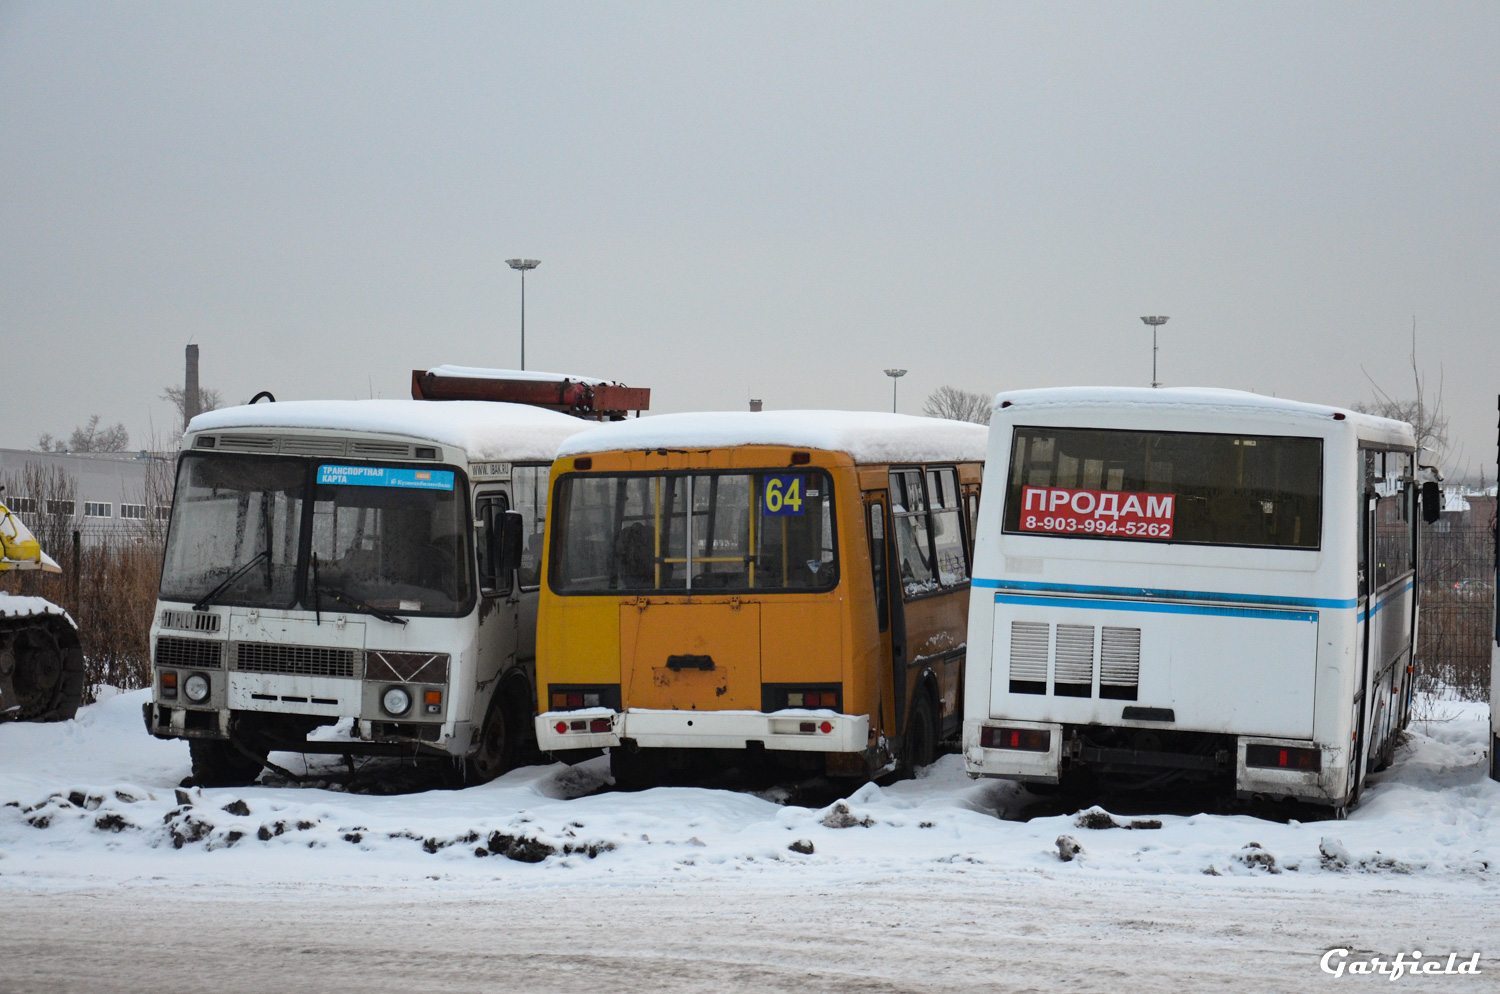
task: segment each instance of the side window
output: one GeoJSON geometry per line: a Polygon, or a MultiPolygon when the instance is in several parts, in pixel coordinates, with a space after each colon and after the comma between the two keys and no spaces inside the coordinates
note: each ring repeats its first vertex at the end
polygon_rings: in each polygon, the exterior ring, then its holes
{"type": "Polygon", "coordinates": [[[969,582],[968,551],[962,519],[962,503],[958,488],[956,470],[952,468],[928,469],[927,477],[938,578],[943,586],[956,586],[969,582]]]}
{"type": "Polygon", "coordinates": [[[519,583],[523,589],[532,589],[540,586],[543,548],[547,508],[547,491],[549,466],[518,466],[512,470],[512,489],[514,508],[523,516],[523,539],[519,583]]]}
{"type": "Polygon", "coordinates": [[[886,554],[885,516],[883,505],[871,502],[868,506],[868,536],[875,600],[878,619],[879,631],[887,631],[889,623],[889,611],[886,554]]]}
{"type": "Polygon", "coordinates": [[[479,566],[480,583],[481,591],[489,597],[504,592],[508,584],[496,575],[496,566],[492,554],[492,531],[497,528],[509,506],[507,495],[501,491],[490,491],[479,495],[476,499],[475,510],[476,532],[476,556],[479,566]]]}
{"type": "Polygon", "coordinates": [[[1367,453],[1374,477],[1371,483],[1376,495],[1376,588],[1382,587],[1410,572],[1413,567],[1414,532],[1416,519],[1412,506],[1415,487],[1411,454],[1392,451],[1367,453]]]}
{"type": "Polygon", "coordinates": [[[890,477],[890,488],[892,523],[896,536],[897,565],[904,596],[909,599],[939,589],[939,584],[930,541],[929,516],[922,471],[918,469],[892,470],[890,477]]]}
{"type": "Polygon", "coordinates": [[[977,534],[979,509],[979,494],[970,492],[965,498],[966,503],[970,552],[972,557],[975,538],[977,534]]]}

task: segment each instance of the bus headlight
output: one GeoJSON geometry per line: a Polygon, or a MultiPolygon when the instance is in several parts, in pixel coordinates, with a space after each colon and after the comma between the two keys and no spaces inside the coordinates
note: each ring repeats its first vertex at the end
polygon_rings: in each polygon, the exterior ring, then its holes
{"type": "Polygon", "coordinates": [[[411,707],[411,695],[403,688],[394,686],[387,689],[382,696],[382,707],[389,715],[398,716],[405,714],[411,707]]]}
{"type": "Polygon", "coordinates": [[[208,700],[211,688],[209,679],[206,675],[199,673],[193,673],[184,680],[182,687],[183,693],[190,702],[197,704],[202,704],[208,700]]]}

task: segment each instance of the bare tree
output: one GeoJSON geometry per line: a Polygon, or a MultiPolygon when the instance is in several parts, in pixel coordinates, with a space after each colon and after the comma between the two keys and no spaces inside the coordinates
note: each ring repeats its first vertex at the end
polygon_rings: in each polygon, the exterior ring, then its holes
{"type": "Polygon", "coordinates": [[[67,447],[66,443],[60,439],[55,438],[51,433],[44,433],[38,436],[37,447],[40,451],[47,452],[61,452],[66,451],[67,447]]]}
{"type": "Polygon", "coordinates": [[[68,450],[76,452],[115,452],[122,451],[129,446],[129,434],[123,423],[101,427],[99,414],[93,414],[85,425],[75,428],[71,434],[66,446],[68,450]]]}
{"type": "MultiPolygon", "coordinates": [[[[198,413],[204,413],[218,409],[224,404],[221,392],[215,388],[199,387],[199,396],[198,413]]],[[[173,403],[185,428],[186,424],[185,411],[186,398],[184,388],[180,386],[167,385],[160,397],[173,403]]]]}
{"type": "Polygon", "coordinates": [[[1417,357],[1415,317],[1413,323],[1410,356],[1414,396],[1409,398],[1398,398],[1384,389],[1361,367],[1372,387],[1374,396],[1371,401],[1353,403],[1352,410],[1406,422],[1413,426],[1418,446],[1430,449],[1435,461],[1440,462],[1446,456],[1449,445],[1449,417],[1443,405],[1443,374],[1441,365],[1435,395],[1429,394],[1426,374],[1421,369],[1417,357]]]}
{"type": "Polygon", "coordinates": [[[924,403],[923,414],[930,417],[937,417],[988,425],[992,414],[992,400],[984,394],[963,390],[944,384],[931,393],[924,403]]]}

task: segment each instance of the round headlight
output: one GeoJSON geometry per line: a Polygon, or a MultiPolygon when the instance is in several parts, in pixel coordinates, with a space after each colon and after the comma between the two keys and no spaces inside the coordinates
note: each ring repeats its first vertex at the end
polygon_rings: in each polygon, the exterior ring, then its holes
{"type": "Polygon", "coordinates": [[[199,673],[193,673],[186,678],[183,684],[183,692],[189,701],[200,704],[206,701],[210,695],[210,682],[206,675],[199,673]]]}
{"type": "Polygon", "coordinates": [[[400,687],[390,687],[384,693],[382,700],[382,705],[385,711],[394,716],[405,714],[411,706],[411,698],[408,692],[400,687]]]}

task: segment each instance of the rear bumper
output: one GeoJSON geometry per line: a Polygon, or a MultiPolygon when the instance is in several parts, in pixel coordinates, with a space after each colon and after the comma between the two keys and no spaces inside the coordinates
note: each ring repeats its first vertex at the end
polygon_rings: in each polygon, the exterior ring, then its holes
{"type": "Polygon", "coordinates": [[[831,753],[864,752],[869,740],[869,717],[830,712],[788,710],[769,713],[740,711],[696,711],[631,709],[623,713],[600,709],[581,711],[545,712],[535,719],[539,749],[547,752],[577,749],[618,747],[628,739],[641,748],[743,749],[756,742],[768,750],[831,753]],[[592,729],[607,720],[608,731],[592,729]]]}
{"type": "MultiPolygon", "coordinates": [[[[1077,748],[1077,741],[1065,742],[1065,724],[994,719],[964,722],[963,747],[966,771],[971,775],[1053,785],[1060,782],[1066,755],[1068,770],[1086,770],[1106,760],[1119,761],[1127,756],[1126,751],[1077,748]],[[981,730],[987,726],[1050,731],[1050,747],[1046,752],[981,747],[981,730]]],[[[1339,805],[1347,799],[1348,754],[1310,741],[1240,735],[1234,742],[1233,763],[1235,794],[1242,798],[1294,799],[1320,804],[1339,805]],[[1246,746],[1264,745],[1294,748],[1321,748],[1321,770],[1315,771],[1254,767],[1246,764],[1246,746]]],[[[1164,753],[1130,754],[1141,761],[1140,769],[1183,770],[1211,774],[1216,769],[1229,774],[1228,755],[1221,762],[1210,757],[1164,753]]],[[[1107,783],[1110,773],[1100,773],[1101,783],[1107,783]]]]}

